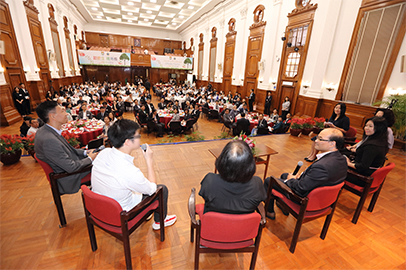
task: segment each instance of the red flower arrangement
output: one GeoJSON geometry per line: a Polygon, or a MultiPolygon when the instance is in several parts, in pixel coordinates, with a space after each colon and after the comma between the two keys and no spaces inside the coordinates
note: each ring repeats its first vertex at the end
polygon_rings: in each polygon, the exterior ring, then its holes
{"type": "Polygon", "coordinates": [[[78,146],[80,143],[77,138],[78,138],[78,136],[74,134],[70,133],[67,131],[63,131],[61,135],[68,141],[68,143],[74,147],[78,146]]]}
{"type": "Polygon", "coordinates": [[[309,118],[305,118],[303,124],[303,128],[313,128],[313,127],[315,123],[315,120],[314,122],[310,116],[309,118]]]}
{"type": "Polygon", "coordinates": [[[17,151],[23,148],[24,145],[20,136],[18,135],[9,135],[5,134],[0,136],[0,153],[2,154],[13,153],[13,154],[17,151]]]}
{"type": "Polygon", "coordinates": [[[34,148],[34,146],[35,134],[32,134],[22,138],[23,144],[24,142],[24,148],[27,150],[33,150],[34,148]]]}
{"type": "Polygon", "coordinates": [[[325,119],[321,117],[319,118],[316,117],[314,118],[315,126],[322,129],[323,127],[324,129],[324,125],[325,119]]]}
{"type": "Polygon", "coordinates": [[[304,124],[304,119],[297,118],[293,118],[291,122],[291,124],[290,128],[293,129],[302,129],[304,124]]]}

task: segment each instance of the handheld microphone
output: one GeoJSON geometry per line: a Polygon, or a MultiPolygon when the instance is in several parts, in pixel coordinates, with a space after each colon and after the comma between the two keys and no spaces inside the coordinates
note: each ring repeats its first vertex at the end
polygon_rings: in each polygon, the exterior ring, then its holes
{"type": "Polygon", "coordinates": [[[94,151],[94,152],[98,152],[106,148],[104,147],[106,146],[102,145],[100,147],[95,150],[94,151]]]}
{"type": "Polygon", "coordinates": [[[303,167],[303,162],[301,161],[299,161],[293,173],[293,175],[296,175],[300,169],[301,167],[302,165],[303,167]]]}

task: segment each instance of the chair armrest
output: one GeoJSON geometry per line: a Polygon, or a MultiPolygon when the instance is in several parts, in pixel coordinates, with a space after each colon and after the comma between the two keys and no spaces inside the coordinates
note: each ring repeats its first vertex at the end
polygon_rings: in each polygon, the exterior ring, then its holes
{"type": "Polygon", "coordinates": [[[265,225],[266,223],[266,217],[264,205],[262,202],[258,205],[257,210],[261,216],[261,225],[265,225]]]}
{"type": "Polygon", "coordinates": [[[307,197],[301,197],[296,194],[292,191],[290,187],[288,187],[285,183],[278,181],[277,180],[275,177],[271,176],[271,179],[270,184],[272,188],[274,184],[275,185],[279,187],[279,188],[283,190],[287,198],[299,204],[302,204],[306,198],[307,197]]]}
{"type": "Polygon", "coordinates": [[[188,202],[188,209],[189,215],[191,219],[191,222],[196,225],[198,224],[196,218],[195,200],[195,188],[193,188],[192,187],[191,192],[188,202]]]}
{"type": "Polygon", "coordinates": [[[130,220],[134,218],[136,216],[151,204],[159,197],[159,194],[163,192],[162,189],[162,187],[158,187],[155,193],[148,197],[144,199],[138,204],[135,207],[128,211],[123,211],[125,215],[127,215],[127,219],[130,220]]]}
{"type": "Polygon", "coordinates": [[[92,164],[91,164],[87,166],[86,166],[81,169],[71,173],[66,172],[60,173],[50,173],[50,178],[54,179],[54,180],[58,179],[72,175],[73,175],[89,171],[91,171],[92,167],[92,164]]]}
{"type": "Polygon", "coordinates": [[[361,180],[367,183],[372,183],[373,179],[373,177],[369,176],[365,176],[358,173],[353,170],[349,169],[347,171],[348,176],[349,175],[350,175],[354,176],[360,180],[361,180]]]}

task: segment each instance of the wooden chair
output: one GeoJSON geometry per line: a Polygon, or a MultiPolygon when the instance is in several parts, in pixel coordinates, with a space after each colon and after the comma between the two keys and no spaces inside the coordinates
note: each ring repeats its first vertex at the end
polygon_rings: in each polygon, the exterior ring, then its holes
{"type": "MultiPolygon", "coordinates": [[[[97,251],[97,243],[95,234],[94,225],[102,229],[123,242],[126,266],[127,269],[132,269],[131,250],[129,235],[137,229],[152,213],[158,209],[160,217],[163,217],[163,196],[162,187],[158,187],[157,191],[151,196],[143,200],[130,211],[123,211],[119,203],[115,199],[92,192],[88,187],[83,185],[81,188],[84,209],[92,251],[97,251]]],[[[162,243],[165,239],[164,223],[160,221],[160,239],[162,243]]]]}
{"type": "Polygon", "coordinates": [[[321,233],[320,238],[324,240],[333,216],[337,201],[343,186],[344,182],[334,186],[325,186],[316,188],[309,193],[306,197],[301,197],[295,194],[288,186],[281,182],[276,180],[275,177],[271,176],[270,186],[269,184],[267,199],[265,205],[265,209],[267,209],[271,199],[276,200],[284,211],[288,212],[294,216],[297,220],[289,251],[294,254],[302,224],[307,221],[313,220],[322,216],[327,216],[321,233]],[[282,193],[274,189],[274,184],[285,191],[282,193]]]}
{"type": "MultiPolygon", "coordinates": [[[[46,175],[50,185],[53,197],[54,202],[57,209],[58,214],[60,222],[60,228],[65,227],[67,223],[61,199],[61,195],[58,188],[57,180],[64,177],[81,173],[91,171],[92,167],[91,165],[83,168],[75,172],[70,173],[64,172],[66,173],[54,173],[53,169],[51,168],[49,164],[39,159],[35,153],[34,157],[41,166],[46,175]]],[[[90,173],[82,179],[80,183],[90,185],[90,179],[91,175],[90,173]]]]}
{"type": "Polygon", "coordinates": [[[195,205],[195,188],[192,189],[189,199],[188,207],[191,220],[191,228],[190,241],[194,243],[194,230],[196,230],[195,253],[195,269],[199,269],[199,257],[200,253],[248,253],[252,253],[250,268],[254,270],[258,253],[262,232],[266,222],[265,211],[261,203],[258,208],[259,213],[241,214],[228,214],[213,212],[208,212],[203,214],[204,204],[195,205]],[[200,219],[196,219],[196,214],[198,214],[200,219]]]}
{"type": "Polygon", "coordinates": [[[352,223],[356,224],[357,222],[367,197],[369,194],[373,194],[372,198],[367,211],[372,212],[378,198],[387,175],[395,166],[395,163],[390,163],[385,166],[376,170],[372,175],[368,177],[361,175],[357,173],[352,170],[348,170],[348,174],[355,176],[366,183],[364,187],[345,181],[344,189],[345,189],[361,197],[360,198],[352,220],[352,223]]]}

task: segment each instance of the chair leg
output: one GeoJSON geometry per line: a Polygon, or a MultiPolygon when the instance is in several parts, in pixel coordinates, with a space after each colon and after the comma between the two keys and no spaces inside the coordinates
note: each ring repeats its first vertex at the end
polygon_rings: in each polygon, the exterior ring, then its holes
{"type": "Polygon", "coordinates": [[[304,217],[304,213],[303,215],[299,215],[292,238],[291,244],[289,249],[291,253],[294,253],[297,243],[300,232],[304,217]]]}
{"type": "Polygon", "coordinates": [[[372,212],[376,203],[382,188],[383,184],[384,183],[382,183],[378,190],[374,193],[371,199],[368,209],[369,212],[372,212]]]}
{"type": "Polygon", "coordinates": [[[88,228],[89,240],[90,238],[91,247],[93,252],[97,250],[97,243],[95,234],[94,225],[89,222],[86,217],[87,226],[88,228]]]}
{"type": "Polygon", "coordinates": [[[65,227],[67,222],[66,223],[66,218],[64,213],[63,204],[62,206],[61,196],[58,190],[57,184],[55,183],[53,184],[51,184],[51,188],[54,201],[55,205],[56,206],[60,222],[60,228],[65,227]]]}
{"type": "Polygon", "coordinates": [[[331,213],[327,216],[324,224],[323,227],[322,231],[320,235],[320,238],[324,240],[325,238],[330,224],[333,216],[333,212],[331,213]]]}
{"type": "Polygon", "coordinates": [[[195,264],[194,269],[197,270],[199,269],[199,259],[200,237],[200,226],[196,228],[196,233],[195,250],[195,264]]]}
{"type": "Polygon", "coordinates": [[[162,243],[165,239],[165,232],[164,215],[164,210],[163,205],[164,203],[163,198],[163,194],[162,189],[159,195],[159,207],[160,225],[160,239],[162,243]]]}
{"type": "Polygon", "coordinates": [[[367,196],[368,194],[368,192],[365,192],[365,188],[364,191],[360,198],[360,199],[355,212],[351,223],[356,224],[358,220],[364,204],[367,196]]]}
{"type": "Polygon", "coordinates": [[[260,226],[259,231],[257,237],[255,239],[255,249],[252,255],[252,257],[250,265],[250,270],[254,270],[255,268],[257,258],[259,247],[261,237],[262,233],[262,229],[260,226]]]}
{"type": "Polygon", "coordinates": [[[126,266],[126,269],[132,269],[132,268],[131,249],[130,244],[128,232],[128,229],[126,233],[123,232],[123,240],[124,250],[126,266]]]}

